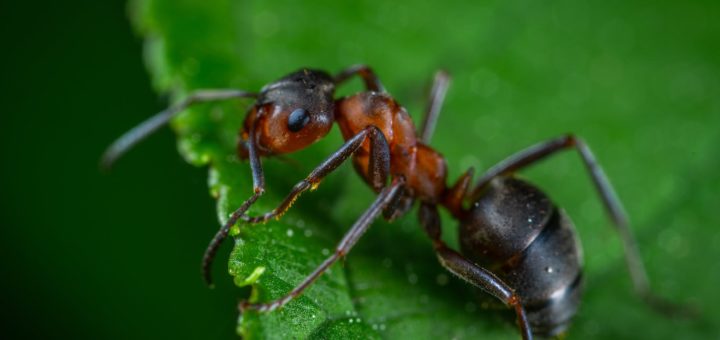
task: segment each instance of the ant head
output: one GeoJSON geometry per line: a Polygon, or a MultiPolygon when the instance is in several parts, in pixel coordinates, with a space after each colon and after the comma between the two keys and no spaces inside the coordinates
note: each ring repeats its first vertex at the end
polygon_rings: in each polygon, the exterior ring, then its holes
{"type": "MultiPolygon", "coordinates": [[[[243,134],[244,141],[248,138],[250,128],[254,128],[256,145],[261,154],[280,154],[292,152],[306,147],[326,135],[331,128],[334,120],[334,95],[335,85],[332,77],[323,71],[302,69],[276,81],[264,87],[259,94],[256,104],[246,118],[243,134]]],[[[240,147],[240,156],[246,159],[246,147],[240,147]]]]}

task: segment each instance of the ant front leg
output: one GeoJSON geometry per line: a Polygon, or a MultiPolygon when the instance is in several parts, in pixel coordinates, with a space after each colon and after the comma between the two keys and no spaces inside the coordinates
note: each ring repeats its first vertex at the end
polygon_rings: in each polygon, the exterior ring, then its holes
{"type": "Polygon", "coordinates": [[[421,203],[418,213],[420,222],[428,236],[432,239],[437,256],[442,266],[455,275],[473,285],[492,295],[514,309],[517,317],[517,322],[521,332],[523,339],[532,339],[532,332],[523,307],[518,296],[514,293],[513,289],[491,272],[477,265],[446,245],[441,238],[441,221],[437,210],[437,206],[426,203],[421,203]]]}
{"type": "Polygon", "coordinates": [[[240,219],[251,224],[263,223],[273,218],[278,218],[285,213],[300,195],[307,190],[316,188],[324,177],[333,171],[351,155],[360,148],[365,140],[369,138],[371,146],[370,168],[371,180],[373,187],[379,190],[386,184],[390,166],[390,153],[387,141],[382,133],[377,127],[369,126],[348,140],[345,144],[310,173],[307,177],[295,185],[291,191],[286,197],[275,209],[260,216],[252,217],[245,214],[249,208],[264,192],[264,181],[260,158],[257,153],[254,135],[255,128],[251,129],[248,143],[249,157],[252,171],[255,193],[237,209],[215,235],[206,249],[202,263],[203,275],[207,283],[211,284],[210,270],[214,257],[222,242],[227,236],[231,227],[240,219]]]}
{"type": "Polygon", "coordinates": [[[369,126],[351,138],[339,149],[316,168],[304,179],[294,186],[292,190],[276,208],[262,215],[253,217],[245,215],[250,206],[264,193],[264,182],[260,159],[258,155],[254,143],[254,129],[252,129],[248,143],[249,153],[255,191],[254,195],[244,202],[231,216],[215,235],[206,249],[202,263],[203,277],[210,286],[211,282],[210,269],[215,256],[222,242],[227,236],[231,227],[240,219],[251,224],[263,223],[273,218],[278,218],[287,211],[297,198],[305,191],[316,188],[324,177],[333,171],[361,147],[363,142],[369,138],[371,147],[369,170],[373,187],[378,190],[382,189],[386,184],[390,168],[390,151],[387,141],[382,133],[377,127],[369,126]]]}
{"type": "Polygon", "coordinates": [[[386,185],[388,176],[390,169],[390,150],[386,139],[380,129],[374,126],[369,126],[361,131],[351,138],[347,140],[343,146],[325,160],[304,179],[295,185],[291,191],[279,205],[274,209],[264,214],[257,216],[242,216],[243,220],[252,224],[263,223],[273,218],[278,218],[287,211],[287,210],[301,194],[309,189],[313,189],[317,187],[323,178],[333,171],[358,150],[366,139],[370,139],[370,157],[369,168],[370,180],[374,189],[378,191],[386,185]]]}
{"type": "Polygon", "coordinates": [[[341,71],[334,77],[334,81],[336,85],[338,85],[346,81],[351,77],[356,75],[361,77],[363,79],[365,86],[368,91],[381,92],[385,92],[385,88],[381,83],[379,79],[372,69],[369,66],[360,64],[362,65],[354,65],[347,68],[341,71]]]}
{"type": "MultiPolygon", "coordinates": [[[[101,167],[108,169],[127,151],[166,124],[179,113],[195,104],[242,98],[257,98],[256,93],[230,89],[218,89],[216,90],[200,90],[192,93],[185,99],[179,103],[153,116],[124,134],[109,146],[101,158],[101,167]]],[[[236,221],[264,192],[264,179],[261,164],[255,143],[255,127],[250,132],[250,136],[248,144],[249,156],[254,186],[254,193],[230,218],[228,222],[219,231],[212,240],[203,257],[202,265],[203,277],[208,285],[212,285],[209,267],[221,242],[227,235],[229,229],[236,221]]]]}
{"type": "Polygon", "coordinates": [[[241,204],[241,206],[234,211],[224,225],[218,231],[211,240],[205,251],[202,261],[202,269],[203,277],[207,285],[212,286],[211,268],[216,254],[220,246],[228,234],[230,229],[238,220],[265,192],[265,183],[261,160],[257,151],[256,140],[256,126],[253,126],[249,132],[247,143],[248,153],[248,157],[251,169],[253,184],[253,195],[241,204]]]}
{"type": "Polygon", "coordinates": [[[560,151],[574,149],[578,152],[607,211],[620,236],[623,245],[626,263],[636,292],[650,306],[664,314],[691,317],[696,313],[690,308],[677,306],[653,294],[650,289],[649,282],[638,248],[637,243],[629,227],[629,220],[625,211],[606,175],[588,146],[581,138],[570,134],[536,144],[511,156],[494,166],[485,173],[469,196],[471,202],[477,201],[492,179],[499,176],[505,176],[532,165],[560,151]]]}

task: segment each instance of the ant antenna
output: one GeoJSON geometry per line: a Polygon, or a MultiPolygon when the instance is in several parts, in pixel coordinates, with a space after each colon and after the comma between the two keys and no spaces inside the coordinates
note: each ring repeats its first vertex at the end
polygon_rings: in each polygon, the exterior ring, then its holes
{"type": "Polygon", "coordinates": [[[443,105],[448,88],[450,84],[451,77],[446,71],[442,70],[436,72],[429,98],[425,115],[420,128],[419,133],[422,143],[429,144],[434,131],[441,108],[443,105]]]}
{"type": "Polygon", "coordinates": [[[255,98],[258,94],[237,90],[202,90],[195,92],[179,103],[151,117],[130,130],[117,139],[107,148],[102,157],[100,163],[100,167],[105,170],[110,169],[117,160],[129,150],[137,144],[152,134],[167,123],[178,114],[190,106],[197,103],[216,101],[238,98],[255,98]]]}

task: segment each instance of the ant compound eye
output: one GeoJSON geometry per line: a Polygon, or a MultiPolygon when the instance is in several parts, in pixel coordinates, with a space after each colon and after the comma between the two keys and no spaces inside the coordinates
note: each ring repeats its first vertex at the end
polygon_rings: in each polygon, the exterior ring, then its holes
{"type": "Polygon", "coordinates": [[[291,112],[288,118],[288,127],[290,131],[295,132],[299,131],[310,121],[310,117],[308,113],[305,109],[299,108],[291,112]]]}

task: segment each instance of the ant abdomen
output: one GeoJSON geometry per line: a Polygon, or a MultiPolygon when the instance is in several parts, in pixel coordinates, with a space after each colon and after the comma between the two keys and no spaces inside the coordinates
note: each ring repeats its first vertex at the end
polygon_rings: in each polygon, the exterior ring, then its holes
{"type": "Polygon", "coordinates": [[[471,259],[489,269],[510,286],[521,299],[534,334],[548,336],[556,335],[567,328],[578,307],[582,288],[582,255],[573,224],[563,211],[557,208],[546,195],[535,186],[513,177],[498,177],[491,182],[476,202],[464,213],[459,230],[462,252],[471,259]]]}

